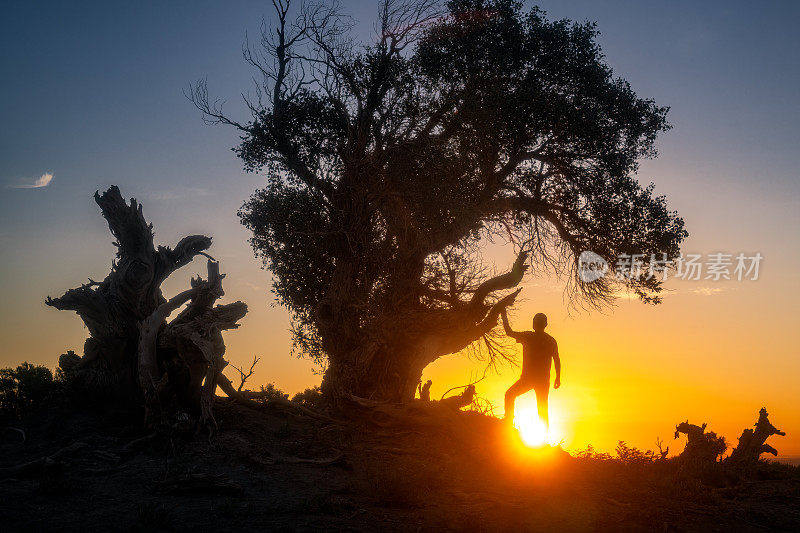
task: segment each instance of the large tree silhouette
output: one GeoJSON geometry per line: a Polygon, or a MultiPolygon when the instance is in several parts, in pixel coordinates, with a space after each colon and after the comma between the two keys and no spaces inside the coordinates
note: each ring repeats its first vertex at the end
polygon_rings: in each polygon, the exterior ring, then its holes
{"type": "Polygon", "coordinates": [[[384,1],[379,13],[374,42],[360,46],[351,41],[348,20],[333,9],[319,6],[292,12],[288,3],[276,2],[277,24],[263,29],[258,46],[245,45],[244,57],[263,78],[247,102],[253,115],[246,124],[230,119],[209,97],[204,81],[193,87],[190,96],[208,121],[233,125],[243,133],[236,152],[248,171],[264,171],[269,181],[242,206],[240,219],[253,233],[252,246],[275,276],[274,290],[280,302],[291,309],[296,346],[327,365],[322,389],[335,397],[351,395],[391,401],[409,400],[425,366],[446,354],[457,352],[484,338],[493,356],[491,336],[501,309],[511,304],[517,293],[499,294],[518,285],[528,265],[543,267],[567,276],[571,290],[590,304],[605,302],[622,284],[647,301],[657,302],[660,283],[657,276],[617,280],[610,275],[586,284],[577,277],[577,255],[589,249],[613,264],[619,254],[642,254],[646,270],[652,257],[674,259],[686,234],[681,219],[633,177],[640,158],[654,156],[656,135],[668,129],[665,108],[637,96],[626,81],[614,77],[598,46],[594,24],[548,20],[540,9],[524,12],[520,3],[511,1],[457,0],[442,9],[433,1],[384,1]],[[492,276],[478,259],[481,240],[498,238],[513,244],[519,257],[507,273],[492,276]]]}

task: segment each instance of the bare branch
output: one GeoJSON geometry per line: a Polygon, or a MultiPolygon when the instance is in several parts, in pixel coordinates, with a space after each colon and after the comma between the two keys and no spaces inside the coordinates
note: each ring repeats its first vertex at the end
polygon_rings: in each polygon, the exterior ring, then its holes
{"type": "Polygon", "coordinates": [[[204,78],[196,82],[194,86],[189,86],[188,90],[183,91],[184,96],[202,113],[202,120],[207,124],[223,124],[232,126],[241,131],[248,131],[247,127],[229,118],[223,114],[222,108],[225,102],[216,98],[213,102],[209,101],[207,82],[204,78]]]}
{"type": "Polygon", "coordinates": [[[254,368],[261,359],[256,356],[255,355],[253,361],[247,373],[246,373],[240,368],[232,364],[230,366],[236,370],[240,375],[240,383],[237,389],[238,392],[242,392],[242,390],[248,378],[250,378],[254,372],[254,368]]]}

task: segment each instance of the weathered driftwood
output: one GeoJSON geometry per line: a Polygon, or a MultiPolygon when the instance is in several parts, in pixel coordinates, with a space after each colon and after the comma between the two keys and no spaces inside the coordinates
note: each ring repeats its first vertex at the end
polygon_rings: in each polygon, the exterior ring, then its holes
{"type": "Polygon", "coordinates": [[[715,432],[704,432],[708,424],[704,423],[700,426],[694,424],[690,424],[688,420],[676,425],[675,436],[676,440],[682,432],[687,435],[687,443],[683,451],[678,457],[683,461],[700,463],[709,462],[716,462],[721,455],[726,451],[727,445],[724,437],[717,436],[715,432]]]}
{"type": "Polygon", "coordinates": [[[476,389],[474,384],[468,384],[461,394],[444,398],[439,401],[440,404],[455,409],[460,409],[471,404],[475,398],[476,394],[476,389]]]}
{"type": "Polygon", "coordinates": [[[211,409],[219,375],[227,363],[224,359],[225,347],[221,332],[238,327],[237,321],[247,313],[247,306],[241,302],[214,306],[215,301],[224,295],[218,263],[208,255],[208,279],[192,278],[191,288],[166,301],[159,287],[169,275],[209,248],[212,239],[201,235],[187,236],[173,248],[154,245],[152,226],[144,218],[141,205],[133,199],[127,204],[115,185],[102,194],[95,193],[95,199],[108,223],[118,250],[109,275],[101,282],[92,281],[69,291],[59,298],[47,298],[46,304],[61,310],[73,310],[79,315],[89,330],[82,359],[69,352],[60,358],[61,370],[79,387],[94,394],[129,399],[143,398],[147,425],[155,425],[164,420],[163,415],[177,410],[192,415],[203,424],[215,424],[211,409]],[[165,322],[169,315],[186,303],[186,308],[170,323],[165,322]]]}
{"type": "Polygon", "coordinates": [[[777,450],[773,447],[765,443],[766,439],[773,435],[785,436],[785,432],[778,430],[768,419],[768,414],[765,408],[762,408],[759,413],[759,417],[754,429],[744,429],[739,439],[738,445],[732,452],[727,461],[734,465],[741,466],[747,466],[757,463],[762,453],[769,453],[777,457],[777,450]]]}

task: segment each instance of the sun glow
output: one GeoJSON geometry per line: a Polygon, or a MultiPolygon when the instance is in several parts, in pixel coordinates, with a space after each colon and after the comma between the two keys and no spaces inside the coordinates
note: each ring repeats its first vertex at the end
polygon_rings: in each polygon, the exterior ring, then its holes
{"type": "Polygon", "coordinates": [[[535,419],[527,420],[520,420],[520,416],[515,416],[515,426],[518,430],[522,440],[527,446],[534,447],[538,447],[542,446],[547,442],[548,432],[546,431],[544,423],[537,417],[535,419]]]}
{"type": "Polygon", "coordinates": [[[520,407],[515,411],[514,423],[524,444],[530,447],[541,447],[547,445],[555,446],[559,444],[560,439],[553,426],[553,417],[551,412],[551,422],[549,431],[546,429],[544,424],[539,417],[535,406],[529,406],[525,405],[520,407]]]}

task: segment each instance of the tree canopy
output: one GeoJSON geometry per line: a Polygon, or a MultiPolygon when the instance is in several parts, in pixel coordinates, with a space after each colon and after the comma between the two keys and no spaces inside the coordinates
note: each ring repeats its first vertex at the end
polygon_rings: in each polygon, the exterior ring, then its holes
{"type": "MultiPolygon", "coordinates": [[[[243,224],[252,231],[251,246],[274,274],[277,299],[292,311],[296,342],[304,352],[370,380],[391,380],[387,374],[402,374],[403,397],[424,366],[443,354],[455,352],[482,338],[489,341],[500,309],[512,303],[515,292],[501,299],[497,292],[518,285],[528,264],[566,276],[571,290],[590,305],[607,302],[621,286],[636,292],[644,301],[657,302],[662,281],[656,276],[616,278],[611,273],[589,284],[578,277],[577,258],[584,251],[592,251],[613,265],[620,254],[641,254],[645,271],[654,259],[674,259],[686,234],[682,219],[634,177],[641,159],[655,156],[656,135],[669,129],[666,108],[636,94],[626,81],[615,76],[599,48],[595,24],[548,19],[543,11],[508,0],[403,1],[387,0],[381,4],[373,43],[355,44],[349,19],[335,9],[321,5],[293,11],[288,2],[276,2],[277,24],[263,27],[260,43],[244,46],[244,57],[263,78],[247,101],[253,116],[245,123],[230,119],[209,98],[204,81],[193,87],[190,96],[208,121],[233,125],[243,133],[236,151],[247,170],[266,173],[267,186],[255,192],[239,212],[243,224]],[[520,255],[509,273],[495,277],[476,258],[483,239],[503,239],[520,255]]],[[[353,393],[387,395],[353,383],[343,387],[353,393]]]]}

